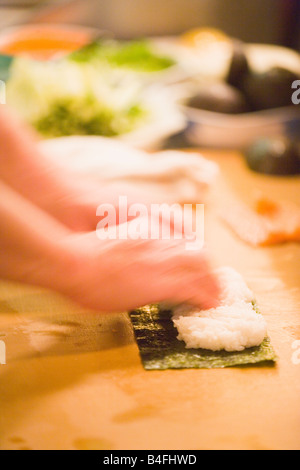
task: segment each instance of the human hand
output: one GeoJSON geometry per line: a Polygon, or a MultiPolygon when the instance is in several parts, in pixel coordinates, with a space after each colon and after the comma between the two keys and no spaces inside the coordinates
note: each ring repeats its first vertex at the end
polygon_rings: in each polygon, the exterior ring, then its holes
{"type": "Polygon", "coordinates": [[[191,244],[191,239],[174,227],[169,226],[170,232],[168,239],[151,239],[151,228],[159,229],[170,222],[162,217],[157,219],[137,218],[119,226],[119,230],[126,228],[125,239],[116,236],[112,239],[103,236],[105,229],[88,233],[76,233],[71,231],[8,187],[0,181],[0,247],[1,255],[0,274],[1,278],[39,286],[56,291],[92,309],[104,312],[127,310],[153,302],[168,301],[172,303],[188,303],[204,308],[214,307],[218,302],[218,286],[210,268],[205,251],[187,251],[187,241],[191,244]],[[140,230],[136,229],[140,223],[140,230]]]}
{"type": "Polygon", "coordinates": [[[71,268],[65,277],[66,281],[62,287],[62,293],[87,307],[105,312],[128,310],[151,303],[166,301],[173,303],[188,303],[204,309],[212,308],[218,305],[219,287],[210,267],[205,250],[193,251],[186,250],[186,240],[153,240],[149,238],[134,240],[130,239],[98,240],[96,233],[78,234],[73,233],[60,242],[60,251],[68,253],[67,259],[72,259],[71,268]]]}

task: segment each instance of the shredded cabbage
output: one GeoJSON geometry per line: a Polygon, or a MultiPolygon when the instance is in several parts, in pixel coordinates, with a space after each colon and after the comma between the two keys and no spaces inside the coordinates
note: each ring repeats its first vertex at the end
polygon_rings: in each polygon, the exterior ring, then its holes
{"type": "Polygon", "coordinates": [[[103,66],[100,71],[93,64],[72,62],[67,60],[54,62],[39,62],[18,57],[13,64],[7,86],[7,101],[23,118],[34,126],[43,136],[52,137],[71,135],[92,135],[115,136],[127,133],[139,127],[149,118],[149,110],[143,99],[143,86],[134,74],[130,74],[103,66]]]}

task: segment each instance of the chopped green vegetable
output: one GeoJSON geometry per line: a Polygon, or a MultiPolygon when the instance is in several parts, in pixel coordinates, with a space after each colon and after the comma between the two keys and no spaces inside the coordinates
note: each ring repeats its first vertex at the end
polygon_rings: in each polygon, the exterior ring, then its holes
{"type": "Polygon", "coordinates": [[[95,42],[74,53],[70,57],[71,60],[78,62],[108,63],[110,66],[115,67],[128,68],[136,71],[147,72],[151,72],[162,71],[176,64],[172,58],[156,55],[151,49],[150,44],[146,41],[141,40],[121,43],[116,41],[109,41],[105,41],[95,42]]]}
{"type": "Polygon", "coordinates": [[[21,116],[25,120],[34,126],[44,137],[54,137],[74,135],[97,135],[112,137],[128,133],[138,128],[148,120],[150,113],[148,105],[145,101],[143,88],[139,81],[133,77],[129,77],[123,72],[109,70],[104,68],[101,72],[93,65],[64,61],[41,63],[32,60],[22,59],[16,59],[11,70],[11,75],[7,85],[7,101],[21,116]]]}
{"type": "Polygon", "coordinates": [[[85,96],[80,100],[64,99],[58,100],[52,104],[48,112],[35,121],[34,125],[41,134],[47,137],[54,137],[74,135],[99,135],[107,137],[112,137],[129,132],[134,128],[136,123],[144,116],[144,111],[140,106],[134,105],[129,108],[124,110],[117,115],[113,110],[98,103],[90,96],[85,96]]]}
{"type": "Polygon", "coordinates": [[[132,312],[129,312],[144,368],[148,370],[183,369],[187,368],[204,369],[222,368],[247,365],[268,362],[272,363],[276,362],[277,358],[268,338],[265,339],[261,346],[247,349],[241,352],[228,352],[224,351],[216,352],[198,349],[186,349],[185,344],[177,339],[178,334],[171,319],[172,312],[160,309],[159,305],[150,305],[132,312]]]}

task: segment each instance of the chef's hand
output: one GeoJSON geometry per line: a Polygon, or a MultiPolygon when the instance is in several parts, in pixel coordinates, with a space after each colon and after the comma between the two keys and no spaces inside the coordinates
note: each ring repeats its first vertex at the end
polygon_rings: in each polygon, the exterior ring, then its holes
{"type": "MultiPolygon", "coordinates": [[[[61,241],[60,245],[72,260],[73,266],[72,271],[67,278],[67,283],[64,287],[63,293],[90,308],[105,311],[119,311],[131,309],[151,303],[166,301],[173,303],[188,303],[206,309],[218,306],[219,287],[210,267],[207,255],[204,250],[190,251],[186,249],[187,240],[183,239],[179,240],[127,239],[115,239],[99,240],[95,232],[88,234],[72,234],[61,241]]],[[[128,222],[129,229],[133,222],[128,222]]],[[[152,222],[160,224],[161,220],[152,222]]]]}
{"type": "MultiPolygon", "coordinates": [[[[96,232],[76,234],[24,198],[0,181],[0,249],[1,255],[0,278],[39,286],[54,290],[92,309],[105,312],[128,310],[151,302],[168,301],[176,303],[187,302],[203,308],[213,307],[217,304],[218,288],[204,251],[187,251],[186,240],[119,239],[98,239],[96,232]]],[[[128,223],[129,228],[138,221],[136,219],[128,223]]]]}

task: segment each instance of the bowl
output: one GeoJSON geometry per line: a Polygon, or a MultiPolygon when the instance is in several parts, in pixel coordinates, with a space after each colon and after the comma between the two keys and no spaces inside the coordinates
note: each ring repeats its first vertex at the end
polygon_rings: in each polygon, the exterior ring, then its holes
{"type": "MultiPolygon", "coordinates": [[[[233,115],[219,113],[183,106],[183,110],[187,118],[188,124],[186,131],[187,140],[194,145],[217,148],[227,148],[240,149],[253,143],[253,141],[262,137],[288,137],[295,140],[300,140],[300,106],[292,105],[293,88],[291,83],[291,106],[255,112],[233,115]]],[[[295,51],[280,46],[257,44],[246,44],[245,49],[251,69],[261,74],[274,66],[286,68],[300,75],[300,55],[295,51]]],[[[215,69],[211,80],[224,80],[228,72],[230,61],[227,54],[218,65],[218,74],[215,69]]],[[[205,56],[205,60],[214,64],[214,58],[205,56]]],[[[199,84],[203,83],[203,76],[199,71],[199,84]]],[[[193,91],[197,90],[197,82],[193,86],[193,91]]],[[[210,78],[206,77],[206,81],[210,78]]]]}
{"type": "Polygon", "coordinates": [[[224,148],[241,149],[250,145],[257,139],[267,137],[271,138],[280,136],[290,138],[294,140],[300,140],[300,107],[292,106],[291,107],[234,115],[221,114],[187,107],[183,108],[188,121],[188,125],[185,132],[187,140],[193,145],[216,148],[224,148]]]}
{"type": "Polygon", "coordinates": [[[25,56],[40,60],[45,60],[62,57],[82,47],[101,35],[101,31],[92,28],[88,28],[74,25],[54,24],[29,24],[27,25],[19,25],[3,30],[0,35],[0,54],[7,56],[25,56]]]}

